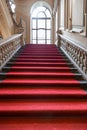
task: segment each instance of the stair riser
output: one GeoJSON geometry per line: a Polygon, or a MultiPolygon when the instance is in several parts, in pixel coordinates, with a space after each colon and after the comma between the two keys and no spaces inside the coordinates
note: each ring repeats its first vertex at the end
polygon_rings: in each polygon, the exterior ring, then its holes
{"type": "Polygon", "coordinates": [[[51,75],[32,75],[34,76],[30,75],[25,75],[19,74],[21,75],[16,75],[12,74],[14,75],[3,75],[5,76],[1,75],[0,76],[0,80],[8,78],[13,79],[21,79],[19,80],[26,79],[30,79],[28,80],[33,79],[40,79],[38,80],[43,79],[43,80],[46,79],[51,79],[49,80],[53,79],[57,79],[59,80],[64,79],[68,79],[66,80],[71,79],[73,79],[74,78],[79,80],[82,79],[82,76],[78,75],[79,76],[67,75],[57,75],[59,76],[53,75],[55,76],[51,75]]]}
{"type": "Polygon", "coordinates": [[[33,95],[25,94],[18,94],[20,95],[16,94],[6,94],[8,95],[5,94],[1,95],[0,96],[0,101],[6,100],[4,101],[9,100],[27,100],[25,99],[33,101],[31,100],[39,100],[37,101],[41,100],[40,101],[42,100],[42,102],[44,98],[44,102],[46,100],[51,100],[49,101],[53,100],[57,99],[55,100],[60,99],[61,99],[65,101],[68,101],[68,99],[73,100],[77,100],[75,99],[79,100],[83,100],[83,101],[87,100],[87,95],[78,95],[80,94],[74,95],[70,95],[72,94],[68,95],[69,94],[62,95],[50,95],[52,94],[48,95],[43,94],[45,95],[38,95],[40,94],[36,95],[32,94],[33,95]]]}
{"type": "Polygon", "coordinates": [[[19,69],[11,68],[7,69],[3,68],[3,71],[6,72],[10,71],[15,72],[45,72],[43,73],[50,72],[48,73],[55,72],[62,72],[60,73],[64,72],[68,73],[66,72],[75,72],[73,73],[79,72],[75,69],[70,69],[72,70],[66,69],[34,69],[36,68],[32,69],[28,69],[24,68],[26,69],[18,68],[19,69]]]}
{"type": "Polygon", "coordinates": [[[15,59],[18,58],[22,59],[23,58],[28,59],[29,58],[40,59],[38,58],[43,59],[62,59],[60,58],[64,59],[67,59],[68,60],[66,57],[66,56],[61,57],[63,56],[29,56],[25,55],[27,56],[17,55],[19,56],[16,55],[12,57],[15,59]]]}
{"type": "Polygon", "coordinates": [[[40,59],[42,60],[38,59],[13,59],[9,61],[12,62],[54,62],[52,63],[56,62],[54,63],[59,62],[65,62],[63,63],[67,62],[70,63],[70,61],[69,60],[61,59],[56,59],[58,60],[52,59],[54,60],[50,59],[51,60],[47,59],[48,60],[40,59]]]}
{"type": "Polygon", "coordinates": [[[38,111],[34,112],[36,111],[31,112],[33,111],[20,111],[22,112],[18,111],[17,112],[13,111],[9,111],[5,112],[1,111],[0,113],[0,117],[7,117],[5,116],[10,117],[28,117],[26,118],[33,117],[31,118],[36,117],[36,118],[43,117],[48,117],[53,118],[58,117],[62,116],[60,117],[66,117],[64,116],[68,117],[72,117],[70,116],[77,117],[81,117],[79,118],[83,117],[87,117],[87,111],[55,111],[57,112],[51,111],[40,111],[42,112],[38,111]]]}
{"type": "Polygon", "coordinates": [[[46,52],[42,53],[33,53],[35,52],[29,53],[20,53],[20,51],[17,55],[17,52],[15,56],[28,56],[26,55],[31,56],[66,56],[64,54],[52,53],[44,53],[46,52]]]}
{"type": "MultiPolygon", "coordinates": [[[[20,86],[20,87],[32,87],[33,89],[34,87],[39,87],[39,86],[41,87],[44,88],[44,87],[48,87],[49,88],[50,87],[51,88],[51,87],[56,87],[57,88],[61,86],[61,87],[75,87],[76,86],[76,87],[79,87],[80,86],[79,84],[74,84],[72,83],[72,84],[69,84],[69,83],[68,84],[65,84],[64,83],[62,84],[62,83],[57,83],[55,84],[55,83],[45,83],[43,84],[43,83],[25,83],[25,82],[24,83],[16,83],[14,82],[14,83],[0,83],[0,86],[2,88],[2,87],[6,87],[6,88],[9,87],[10,88],[10,87],[15,87],[15,88],[20,86]]],[[[86,87],[86,85],[83,85],[84,88],[86,87]]],[[[82,85],[81,86],[82,86],[82,85]]]]}
{"type": "Polygon", "coordinates": [[[37,66],[46,67],[73,67],[73,64],[49,64],[51,65],[47,64],[42,64],[44,63],[41,64],[37,63],[39,64],[35,63],[37,64],[31,63],[33,64],[29,63],[26,63],[28,64],[19,62],[18,63],[14,64],[16,63],[7,63],[6,66],[9,67],[13,65],[15,65],[15,67],[18,66],[22,66],[20,67],[24,66],[27,67],[29,66],[36,67],[34,66],[39,67],[37,66]]]}

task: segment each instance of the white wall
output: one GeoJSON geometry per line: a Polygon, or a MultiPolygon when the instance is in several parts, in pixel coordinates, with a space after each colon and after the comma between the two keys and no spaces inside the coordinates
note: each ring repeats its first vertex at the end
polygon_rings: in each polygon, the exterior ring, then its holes
{"type": "Polygon", "coordinates": [[[64,28],[64,0],[61,0],[60,3],[60,28],[64,28]]]}
{"type": "Polygon", "coordinates": [[[72,26],[83,26],[83,14],[84,16],[83,11],[83,0],[72,0],[72,26]]]}

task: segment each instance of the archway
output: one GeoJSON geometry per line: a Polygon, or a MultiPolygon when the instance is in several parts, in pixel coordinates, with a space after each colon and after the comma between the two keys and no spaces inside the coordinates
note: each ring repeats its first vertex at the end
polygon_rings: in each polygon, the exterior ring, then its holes
{"type": "Polygon", "coordinates": [[[52,24],[52,19],[51,12],[52,14],[51,7],[45,2],[39,1],[41,2],[37,2],[32,6],[31,11],[31,24],[32,22],[31,27],[31,43],[36,44],[51,44],[52,40],[52,26],[51,28],[52,24]]]}

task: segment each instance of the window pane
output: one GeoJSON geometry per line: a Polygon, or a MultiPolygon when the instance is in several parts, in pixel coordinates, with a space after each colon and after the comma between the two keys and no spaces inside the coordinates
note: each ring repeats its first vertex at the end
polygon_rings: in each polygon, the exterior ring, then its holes
{"type": "Polygon", "coordinates": [[[47,16],[47,17],[51,17],[50,11],[47,9],[45,12],[47,16]]]}
{"type": "Polygon", "coordinates": [[[38,18],[43,18],[44,17],[45,19],[45,14],[42,12],[41,11],[38,15],[38,18]]]}
{"type": "Polygon", "coordinates": [[[38,30],[38,39],[45,39],[45,30],[38,30]]]}
{"type": "Polygon", "coordinates": [[[47,39],[50,39],[51,38],[50,31],[51,30],[47,30],[47,39]]]}
{"type": "Polygon", "coordinates": [[[38,44],[45,44],[45,40],[38,40],[38,44]]]}
{"type": "Polygon", "coordinates": [[[15,10],[16,6],[14,0],[9,0],[9,2],[12,12],[15,13],[15,10]]]}
{"type": "Polygon", "coordinates": [[[39,12],[41,11],[45,11],[47,9],[44,7],[38,7],[33,11],[32,16],[32,17],[36,17],[39,12]]]}
{"type": "Polygon", "coordinates": [[[40,13],[40,11],[45,11],[47,9],[44,7],[37,7],[37,9],[40,13]]]}
{"type": "Polygon", "coordinates": [[[15,4],[12,4],[11,7],[13,13],[15,13],[15,8],[16,8],[15,4]]]}
{"type": "Polygon", "coordinates": [[[33,39],[36,39],[36,30],[33,30],[33,39]]]}
{"type": "Polygon", "coordinates": [[[32,20],[33,22],[33,28],[36,28],[36,20],[32,20]]]}
{"type": "Polygon", "coordinates": [[[33,40],[33,44],[36,44],[36,40],[33,40]]]}
{"type": "Polygon", "coordinates": [[[51,29],[51,20],[47,20],[47,29],[51,29]]]}
{"type": "Polygon", "coordinates": [[[38,20],[38,28],[45,28],[45,20],[38,20]]]}
{"type": "Polygon", "coordinates": [[[47,44],[51,44],[50,40],[47,40],[47,44]]]}

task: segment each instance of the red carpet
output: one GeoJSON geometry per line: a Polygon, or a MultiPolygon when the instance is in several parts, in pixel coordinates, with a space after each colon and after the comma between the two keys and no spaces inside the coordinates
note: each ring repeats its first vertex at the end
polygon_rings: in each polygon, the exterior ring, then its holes
{"type": "Polygon", "coordinates": [[[2,118],[0,122],[0,129],[3,130],[87,130],[87,118],[83,118],[85,119],[83,120],[82,116],[80,120],[80,118],[73,119],[75,118],[68,118],[64,117],[66,118],[52,119],[53,118],[44,119],[42,118],[38,119],[34,119],[30,118],[32,119],[25,118],[27,119],[21,118],[16,119],[14,118],[9,119],[7,118],[2,119],[4,118],[2,118]],[[8,123],[7,121],[8,119],[8,123]]]}
{"type": "Polygon", "coordinates": [[[70,61],[64,55],[55,45],[37,45],[29,44],[31,45],[26,45],[19,50],[3,69],[1,73],[0,74],[1,79],[0,84],[0,130],[86,130],[87,128],[87,93],[85,90],[87,84],[83,79],[82,77],[74,67],[70,61]]]}

